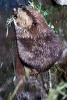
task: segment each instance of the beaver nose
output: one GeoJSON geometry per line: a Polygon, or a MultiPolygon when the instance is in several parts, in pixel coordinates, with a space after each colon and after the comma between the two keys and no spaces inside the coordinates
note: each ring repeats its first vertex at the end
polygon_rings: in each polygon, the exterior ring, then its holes
{"type": "Polygon", "coordinates": [[[13,8],[13,11],[16,11],[16,8],[13,8]]]}
{"type": "Polygon", "coordinates": [[[14,8],[13,9],[14,18],[17,18],[17,10],[18,9],[14,8]]]}
{"type": "Polygon", "coordinates": [[[13,12],[16,13],[17,11],[17,9],[15,8],[13,8],[13,12]]]}

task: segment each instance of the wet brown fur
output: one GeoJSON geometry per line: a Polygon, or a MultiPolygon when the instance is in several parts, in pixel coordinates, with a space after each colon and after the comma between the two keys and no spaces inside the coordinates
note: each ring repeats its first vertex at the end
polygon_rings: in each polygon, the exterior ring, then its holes
{"type": "Polygon", "coordinates": [[[55,34],[53,30],[49,28],[45,20],[41,14],[36,10],[34,8],[26,7],[22,8],[24,7],[20,8],[18,8],[18,10],[16,14],[14,13],[16,17],[15,19],[14,17],[14,22],[15,26],[16,34],[17,39],[18,51],[19,56],[22,63],[23,64],[24,64],[28,67],[32,69],[36,69],[38,72],[42,72],[47,70],[52,67],[53,64],[57,61],[60,56],[62,52],[62,45],[59,39],[55,34]]]}

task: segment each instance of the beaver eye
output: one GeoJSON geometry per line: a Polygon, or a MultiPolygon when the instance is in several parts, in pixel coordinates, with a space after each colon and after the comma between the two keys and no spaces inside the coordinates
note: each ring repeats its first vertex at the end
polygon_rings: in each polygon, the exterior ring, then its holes
{"type": "Polygon", "coordinates": [[[37,26],[37,22],[35,22],[31,23],[35,26],[37,26]]]}

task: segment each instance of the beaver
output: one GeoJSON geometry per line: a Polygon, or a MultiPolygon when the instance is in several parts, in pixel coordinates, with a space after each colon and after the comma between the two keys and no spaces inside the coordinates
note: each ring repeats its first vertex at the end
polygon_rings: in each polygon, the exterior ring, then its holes
{"type": "Polygon", "coordinates": [[[22,64],[31,69],[34,69],[39,72],[44,72],[51,68],[57,60],[58,60],[62,53],[62,44],[60,40],[53,30],[49,27],[46,21],[42,15],[35,9],[30,7],[24,6],[20,6],[22,7],[14,8],[14,14],[13,23],[14,21],[16,35],[17,43],[18,54],[21,62],[22,62],[22,64]]]}

